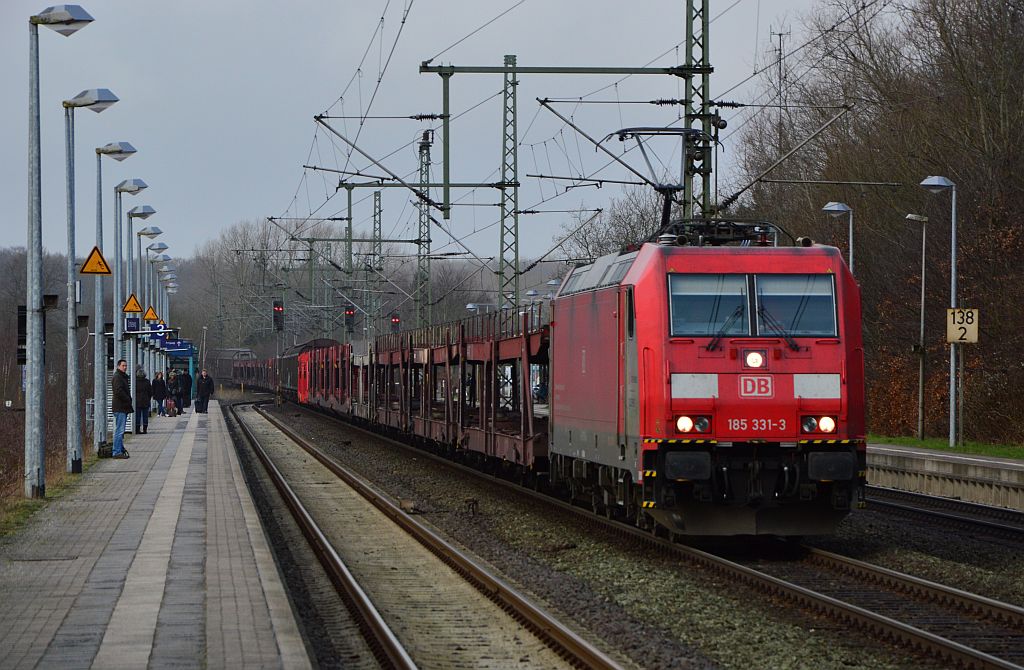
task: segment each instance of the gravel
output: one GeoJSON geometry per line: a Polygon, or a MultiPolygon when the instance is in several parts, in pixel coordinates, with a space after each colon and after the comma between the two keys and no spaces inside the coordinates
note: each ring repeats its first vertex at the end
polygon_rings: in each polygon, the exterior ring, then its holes
{"type": "MultiPolygon", "coordinates": [[[[406,452],[389,442],[350,427],[312,417],[287,406],[274,410],[285,422],[393,497],[414,500],[426,521],[497,568],[512,583],[539,601],[561,619],[575,623],[586,638],[603,644],[609,653],[643,668],[908,668],[941,667],[906,651],[880,645],[832,621],[794,610],[744,587],[724,582],[721,577],[641,547],[629,546],[618,536],[585,530],[563,513],[503,491],[490,489],[485,480],[474,480],[430,459],[406,452]],[[468,501],[477,500],[475,514],[468,501]]],[[[844,525],[836,539],[823,541],[835,550],[850,553],[838,545],[856,544],[858,535],[865,533],[863,514],[844,525]]],[[[886,539],[869,535],[867,542],[880,552],[886,548],[886,539]]],[[[877,562],[869,550],[859,557],[877,562]]]]}
{"type": "Polygon", "coordinates": [[[821,548],[936,582],[952,585],[960,589],[1019,606],[1024,606],[1024,572],[1021,568],[1022,543],[994,537],[982,531],[951,531],[944,527],[910,519],[883,510],[873,511],[869,509],[852,514],[833,537],[814,538],[813,544],[821,548]]]}

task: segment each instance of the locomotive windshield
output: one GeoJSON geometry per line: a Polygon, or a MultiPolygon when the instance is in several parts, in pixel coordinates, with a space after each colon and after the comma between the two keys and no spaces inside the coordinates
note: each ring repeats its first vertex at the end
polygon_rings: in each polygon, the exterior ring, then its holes
{"type": "Polygon", "coordinates": [[[704,336],[717,338],[731,336],[814,336],[835,337],[837,332],[834,286],[831,275],[795,274],[791,275],[771,274],[752,275],[738,274],[670,274],[669,279],[671,336],[704,336]]]}
{"type": "Polygon", "coordinates": [[[669,283],[671,302],[671,335],[676,336],[688,336],[745,335],[749,333],[747,275],[707,274],[671,274],[669,283]]]}
{"type": "Polygon", "coordinates": [[[836,312],[832,277],[828,275],[796,275],[759,275],[755,277],[757,301],[757,327],[760,334],[774,333],[795,336],[836,336],[836,312]]]}

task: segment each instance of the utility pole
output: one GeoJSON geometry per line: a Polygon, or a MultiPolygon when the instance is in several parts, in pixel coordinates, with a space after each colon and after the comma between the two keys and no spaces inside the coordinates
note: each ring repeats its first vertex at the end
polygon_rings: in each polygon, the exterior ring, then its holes
{"type": "Polygon", "coordinates": [[[792,32],[782,32],[780,28],[779,32],[770,31],[770,34],[773,38],[778,37],[778,47],[774,50],[776,51],[777,73],[777,96],[779,103],[777,119],[777,153],[782,154],[786,149],[785,133],[783,121],[784,109],[786,103],[785,90],[784,45],[784,39],[789,36],[792,32]]]}
{"type": "MultiPolygon", "coordinates": [[[[502,183],[506,185],[502,190],[501,205],[501,235],[498,276],[499,280],[498,309],[502,309],[506,301],[512,302],[513,308],[518,307],[520,298],[518,275],[519,269],[518,182],[517,102],[516,89],[518,82],[515,71],[516,55],[505,55],[503,101],[502,183]]],[[[515,319],[516,309],[499,312],[515,319]]]]}
{"type": "Polygon", "coordinates": [[[383,298],[381,291],[384,285],[380,278],[383,268],[382,258],[383,254],[382,245],[382,209],[381,200],[382,192],[378,190],[373,192],[373,217],[372,252],[368,260],[373,280],[367,284],[371,291],[370,327],[370,340],[374,341],[377,328],[381,322],[382,315],[381,311],[383,298]]]}
{"type": "Polygon", "coordinates": [[[709,0],[686,0],[686,43],[684,68],[686,116],[685,127],[700,131],[684,134],[684,169],[683,208],[684,218],[711,217],[715,212],[711,204],[712,146],[713,124],[710,95],[710,46],[708,41],[709,29],[709,0]],[[696,191],[698,181],[701,189],[698,203],[696,191]]]}
{"type": "MultiPolygon", "coordinates": [[[[700,91],[704,122],[705,138],[694,141],[705,148],[698,163],[702,170],[706,162],[705,183],[710,184],[710,141],[711,119],[706,112],[709,106],[707,92],[710,69],[706,49],[699,49],[699,64],[695,64],[693,48],[688,48],[686,65],[664,68],[628,67],[579,67],[517,66],[516,55],[505,55],[504,66],[431,66],[427,61],[420,65],[420,73],[436,72],[442,79],[443,108],[442,121],[444,154],[443,159],[443,203],[435,204],[447,220],[450,215],[451,204],[449,194],[452,184],[448,181],[450,156],[449,151],[450,129],[449,96],[451,75],[458,73],[499,74],[504,76],[502,154],[502,181],[497,185],[502,191],[501,238],[499,248],[499,295],[502,302],[507,299],[519,303],[518,271],[518,182],[517,163],[516,88],[520,74],[584,74],[615,75],[657,74],[678,76],[686,79],[688,93],[694,88],[691,82],[695,75],[703,75],[700,91]]],[[[690,23],[695,19],[703,23],[699,35],[702,45],[707,26],[707,0],[699,0],[703,10],[695,13],[693,9],[694,0],[687,0],[687,15],[690,23]]],[[[471,187],[495,186],[494,184],[458,184],[471,187]]],[[[705,201],[710,197],[710,189],[705,186],[705,201]]],[[[697,151],[687,151],[692,159],[697,155],[697,151]]],[[[688,112],[688,124],[691,116],[688,112]]]]}
{"type": "MultiPolygon", "coordinates": [[[[430,281],[431,273],[430,250],[431,245],[430,230],[430,219],[428,186],[430,179],[430,149],[432,141],[432,131],[427,130],[423,132],[419,148],[419,182],[423,197],[417,204],[419,215],[417,266],[414,296],[416,296],[416,319],[418,328],[430,325],[431,302],[430,281]]],[[[378,201],[375,197],[375,208],[378,201]]],[[[380,195],[378,190],[374,195],[380,195]]]]}

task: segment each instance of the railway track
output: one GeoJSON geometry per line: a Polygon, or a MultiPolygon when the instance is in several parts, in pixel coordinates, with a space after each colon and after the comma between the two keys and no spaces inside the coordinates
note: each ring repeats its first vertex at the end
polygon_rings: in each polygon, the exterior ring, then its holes
{"type": "Polygon", "coordinates": [[[960,529],[975,529],[985,533],[1017,541],[1024,541],[1024,513],[1014,510],[983,505],[952,499],[886,488],[869,486],[867,500],[871,509],[877,509],[914,518],[929,519],[947,526],[960,529]]]}
{"type": "Polygon", "coordinates": [[[511,588],[486,568],[410,516],[400,505],[396,505],[271,416],[243,405],[231,410],[315,549],[321,562],[344,596],[381,665],[398,668],[463,666],[468,667],[570,667],[621,668],[619,664],[511,588]]]}
{"type": "MultiPolygon", "coordinates": [[[[977,595],[815,548],[801,547],[802,556],[797,559],[743,561],[746,566],[816,594],[808,603],[816,609],[825,605],[828,612],[842,616],[874,634],[910,645],[956,666],[988,668],[1018,668],[1024,661],[1024,609],[977,595]]],[[[794,589],[789,597],[799,594],[794,589]]]]}
{"type": "MultiPolygon", "coordinates": [[[[775,598],[785,599],[796,607],[829,617],[847,627],[857,628],[872,639],[906,647],[952,666],[968,668],[1019,668],[1024,661],[1024,609],[813,548],[799,547],[800,558],[771,561],[735,561],[716,553],[704,551],[605,518],[590,511],[434,455],[414,447],[392,441],[420,457],[430,457],[475,477],[483,477],[523,497],[543,500],[546,505],[575,516],[578,523],[626,537],[633,544],[641,544],[673,554],[686,561],[775,598]]],[[[305,412],[329,421],[339,420],[301,408],[305,412]]]]}

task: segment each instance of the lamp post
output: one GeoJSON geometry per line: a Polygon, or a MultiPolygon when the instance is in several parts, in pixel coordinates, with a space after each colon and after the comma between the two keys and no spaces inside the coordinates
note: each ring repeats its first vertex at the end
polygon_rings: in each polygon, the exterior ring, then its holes
{"type": "MultiPolygon", "coordinates": [[[[157,292],[157,297],[159,314],[161,318],[160,322],[164,328],[169,327],[165,306],[166,306],[166,282],[171,280],[165,279],[165,275],[174,272],[173,264],[169,263],[171,257],[165,253],[160,253],[153,259],[155,271],[155,284],[157,292]]],[[[165,350],[161,349],[159,356],[160,367],[161,371],[167,368],[168,359],[168,355],[165,350]]]]}
{"type": "MultiPolygon", "coordinates": [[[[100,447],[106,444],[107,436],[106,409],[106,384],[110,374],[106,369],[104,348],[105,330],[103,291],[103,275],[95,275],[94,294],[95,299],[94,306],[95,334],[93,346],[94,367],[93,376],[94,421],[93,438],[94,452],[99,453],[100,447]]],[[[103,247],[102,194],[102,157],[105,155],[118,161],[122,161],[134,154],[137,150],[128,142],[114,142],[95,149],[97,160],[96,222],[96,237],[95,246],[102,251],[103,247]]]]}
{"type": "Polygon", "coordinates": [[[175,281],[170,281],[165,284],[166,288],[167,297],[164,309],[166,315],[165,320],[170,324],[170,303],[171,301],[170,296],[177,293],[179,285],[175,281]]]}
{"type": "Polygon", "coordinates": [[[43,333],[42,245],[40,115],[38,25],[44,25],[65,36],[70,36],[94,19],[79,5],[60,5],[48,8],[38,14],[29,17],[29,110],[27,255],[26,308],[26,384],[24,493],[27,498],[40,498],[45,496],[45,475],[43,333]]]}
{"type": "MultiPolygon", "coordinates": [[[[153,263],[170,260],[170,256],[164,253],[169,248],[164,242],[154,242],[147,246],[146,291],[146,304],[159,311],[159,287],[154,278],[155,272],[153,263]]],[[[159,368],[158,363],[158,353],[156,348],[151,348],[147,365],[151,380],[159,368]]]]}
{"type": "MultiPolygon", "coordinates": [[[[928,176],[919,185],[933,193],[939,193],[949,189],[951,193],[951,288],[950,305],[954,310],[957,306],[957,233],[956,206],[956,184],[944,176],[928,176]]],[[[957,405],[956,388],[956,367],[957,347],[956,343],[950,342],[949,382],[949,448],[955,448],[957,441],[956,409],[957,405]]]]}
{"type": "MultiPolygon", "coordinates": [[[[128,213],[127,222],[128,227],[127,264],[126,281],[128,294],[133,294],[139,289],[137,277],[133,280],[133,256],[130,244],[132,233],[132,218],[147,219],[155,213],[155,209],[148,205],[141,205],[132,208],[128,213]]],[[[138,363],[138,338],[133,336],[130,340],[129,355],[130,392],[133,400],[136,396],[136,367],[138,363]]],[[[132,432],[135,433],[138,429],[132,422],[132,432]]]]}
{"type": "Polygon", "coordinates": [[[123,244],[121,227],[122,223],[122,214],[121,197],[122,193],[134,195],[147,188],[147,184],[141,179],[129,179],[123,181],[115,187],[115,228],[114,287],[113,310],[115,353],[115,360],[126,357],[122,340],[124,322],[121,310],[125,299],[124,293],[125,285],[122,267],[123,244]]]}
{"type": "MultiPolygon", "coordinates": [[[[143,264],[143,258],[141,248],[141,237],[154,238],[162,234],[162,230],[155,226],[147,226],[137,233],[139,244],[139,273],[142,278],[139,288],[140,292],[143,296],[141,303],[145,310],[152,308],[154,303],[150,285],[151,263],[143,264]]],[[[152,342],[147,334],[145,338],[145,350],[140,352],[142,363],[151,381],[155,370],[154,366],[152,342]]],[[[163,251],[168,246],[161,242],[155,242],[147,246],[146,258],[148,261],[151,248],[155,247],[163,251]]],[[[140,324],[143,330],[150,330],[145,319],[141,319],[140,324]]],[[[140,346],[142,341],[140,337],[140,346]]]]}
{"type": "Polygon", "coordinates": [[[208,327],[205,324],[202,328],[203,333],[202,336],[202,342],[201,349],[202,347],[201,362],[201,369],[206,369],[206,352],[207,348],[206,343],[206,339],[208,327]]]}
{"type": "Polygon", "coordinates": [[[854,237],[853,224],[854,216],[852,208],[842,202],[830,201],[822,209],[822,211],[828,213],[834,218],[847,214],[849,218],[848,240],[849,246],[849,265],[851,274],[854,274],[854,237]]]}
{"type": "Polygon", "coordinates": [[[924,440],[924,381],[925,359],[926,355],[925,346],[925,287],[926,267],[925,263],[926,257],[926,233],[928,217],[915,214],[907,214],[905,220],[921,222],[921,274],[920,307],[919,339],[918,346],[919,368],[918,401],[918,440],[924,440]]]}
{"type": "Polygon", "coordinates": [[[66,260],[67,278],[67,349],[66,366],[67,370],[66,413],[67,420],[66,461],[67,473],[82,473],[81,421],[80,416],[81,393],[79,379],[79,362],[77,340],[78,327],[77,318],[75,212],[74,132],[74,109],[81,106],[99,113],[119,100],[109,89],[88,89],[71,99],[63,101],[65,121],[67,215],[67,256],[66,260]]]}
{"type": "Polygon", "coordinates": [[[138,279],[133,269],[133,256],[130,247],[130,240],[132,236],[132,219],[137,218],[145,220],[157,212],[155,209],[148,205],[142,205],[131,208],[128,213],[127,220],[128,235],[127,256],[127,264],[126,279],[127,293],[132,294],[138,290],[138,279]]]}
{"type": "Polygon", "coordinates": [[[161,314],[163,320],[166,325],[170,327],[169,302],[169,288],[171,288],[171,283],[175,282],[177,276],[175,271],[175,267],[173,263],[166,263],[158,268],[158,272],[160,276],[160,282],[163,287],[161,314]]]}
{"type": "Polygon", "coordinates": [[[152,239],[162,234],[162,229],[156,226],[147,226],[137,231],[135,235],[137,239],[137,260],[138,264],[136,268],[135,280],[137,295],[144,310],[146,309],[149,303],[148,288],[148,276],[144,270],[142,248],[142,237],[152,239]]]}

